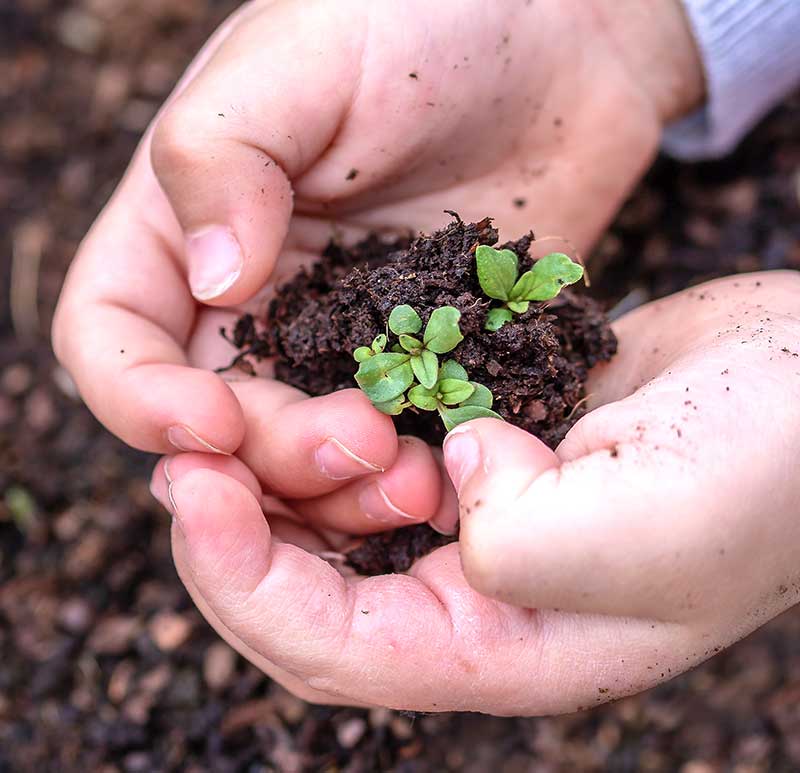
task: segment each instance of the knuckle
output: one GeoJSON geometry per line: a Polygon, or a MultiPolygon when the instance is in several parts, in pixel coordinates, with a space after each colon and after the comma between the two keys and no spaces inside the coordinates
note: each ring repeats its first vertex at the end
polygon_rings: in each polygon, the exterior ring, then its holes
{"type": "Polygon", "coordinates": [[[202,130],[198,121],[193,118],[191,109],[185,98],[179,98],[164,111],[154,126],[150,152],[152,165],[156,175],[160,178],[193,165],[202,151],[202,130]]]}

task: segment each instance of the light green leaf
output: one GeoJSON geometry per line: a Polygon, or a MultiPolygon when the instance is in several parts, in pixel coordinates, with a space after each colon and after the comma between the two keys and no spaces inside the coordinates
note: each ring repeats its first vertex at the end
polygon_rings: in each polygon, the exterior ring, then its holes
{"type": "Polygon", "coordinates": [[[441,367],[439,375],[440,379],[458,379],[464,381],[468,381],[468,375],[466,370],[456,361],[451,359],[444,362],[441,367]]]}
{"type": "Polygon", "coordinates": [[[476,406],[483,407],[488,409],[492,408],[494,398],[490,390],[485,386],[476,382],[469,382],[474,388],[474,392],[465,400],[461,404],[461,406],[476,406]]]}
{"type": "Polygon", "coordinates": [[[402,394],[394,399],[382,402],[373,403],[374,407],[381,412],[388,415],[400,415],[405,408],[409,407],[410,403],[406,401],[404,395],[402,394]]]}
{"type": "Polygon", "coordinates": [[[464,339],[458,324],[461,314],[459,310],[451,306],[446,306],[435,309],[432,313],[425,330],[423,340],[426,348],[435,353],[441,354],[451,351],[464,339]]]}
{"type": "Polygon", "coordinates": [[[372,357],[374,353],[371,348],[366,346],[362,346],[355,349],[353,353],[354,360],[359,363],[363,362],[372,357]]]}
{"type": "Polygon", "coordinates": [[[405,353],[405,351],[399,343],[394,343],[391,348],[391,352],[398,353],[405,353]]]}
{"type": "Polygon", "coordinates": [[[440,407],[439,412],[447,431],[450,431],[460,424],[474,419],[488,417],[502,420],[501,416],[495,412],[482,406],[463,406],[465,407],[450,408],[440,407]]]}
{"type": "Polygon", "coordinates": [[[517,278],[518,272],[518,257],[513,251],[507,249],[501,250],[485,245],[480,245],[475,252],[479,283],[485,294],[489,297],[500,300],[508,300],[510,292],[517,278]]]}
{"type": "Polygon", "coordinates": [[[408,400],[414,405],[422,410],[433,411],[437,409],[438,403],[434,390],[425,387],[421,385],[417,385],[408,391],[408,400]]]}
{"type": "Polygon", "coordinates": [[[389,353],[382,353],[362,362],[355,376],[355,380],[373,403],[380,403],[392,400],[403,393],[413,382],[414,376],[410,363],[410,358],[408,354],[389,353]]]}
{"type": "Polygon", "coordinates": [[[387,344],[387,336],[384,334],[380,334],[376,336],[371,345],[372,350],[375,354],[379,354],[383,352],[387,344]]]}
{"type": "Polygon", "coordinates": [[[510,309],[506,308],[494,308],[489,311],[485,325],[485,329],[493,332],[498,330],[503,327],[503,325],[512,320],[513,315],[510,309]]]}
{"type": "Polygon", "coordinates": [[[397,335],[406,334],[413,334],[419,332],[422,327],[422,320],[414,309],[411,306],[403,304],[394,308],[390,314],[388,324],[391,331],[397,335]]]}
{"type": "Polygon", "coordinates": [[[509,309],[513,312],[519,313],[523,313],[527,311],[529,307],[529,301],[509,301],[507,305],[509,309]]]}
{"type": "Polygon", "coordinates": [[[557,296],[563,286],[572,284],[580,280],[584,273],[582,266],[574,262],[566,255],[562,253],[550,253],[536,262],[530,270],[522,275],[513,287],[509,296],[511,300],[520,301],[542,301],[551,299],[557,296]]]}
{"type": "Polygon", "coordinates": [[[424,349],[419,356],[412,356],[411,361],[412,369],[417,380],[420,384],[427,388],[431,388],[435,387],[439,376],[438,357],[432,352],[424,349]]]}
{"type": "Polygon", "coordinates": [[[441,379],[438,385],[438,391],[441,396],[441,402],[447,405],[457,405],[470,397],[476,388],[469,382],[458,379],[441,379]]]}
{"type": "Polygon", "coordinates": [[[406,351],[412,353],[416,353],[423,349],[423,343],[416,338],[402,333],[399,337],[400,346],[406,351]]]}

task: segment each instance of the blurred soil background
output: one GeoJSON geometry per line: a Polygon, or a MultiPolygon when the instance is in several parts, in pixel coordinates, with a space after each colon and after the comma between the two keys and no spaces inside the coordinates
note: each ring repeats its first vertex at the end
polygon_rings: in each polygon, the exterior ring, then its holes
{"type": "MultiPolygon", "coordinates": [[[[167,518],[150,499],[146,482],[153,460],[125,448],[101,429],[80,402],[50,353],[47,332],[62,278],[76,246],[124,170],[139,136],[202,40],[237,3],[202,0],[0,0],[0,772],[311,771],[504,771],[680,771],[686,773],[793,771],[800,769],[800,610],[793,610],[699,668],[649,693],[575,715],[552,719],[500,719],[471,715],[415,715],[309,707],[276,687],[223,644],[193,609],[171,566],[167,518]]],[[[612,302],[638,303],[712,276],[762,268],[800,267],[800,98],[776,110],[731,159],[687,168],[661,159],[595,252],[592,267],[593,291],[612,302]]]]}

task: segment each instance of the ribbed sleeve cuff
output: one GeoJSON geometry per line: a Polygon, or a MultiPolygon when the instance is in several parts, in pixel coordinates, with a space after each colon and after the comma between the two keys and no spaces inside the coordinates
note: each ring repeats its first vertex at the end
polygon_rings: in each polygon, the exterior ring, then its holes
{"type": "Polygon", "coordinates": [[[800,0],[684,0],[685,9],[703,60],[707,87],[707,103],[703,108],[667,128],[664,134],[663,147],[669,154],[684,160],[712,159],[727,154],[764,114],[790,92],[800,81],[800,0]]]}

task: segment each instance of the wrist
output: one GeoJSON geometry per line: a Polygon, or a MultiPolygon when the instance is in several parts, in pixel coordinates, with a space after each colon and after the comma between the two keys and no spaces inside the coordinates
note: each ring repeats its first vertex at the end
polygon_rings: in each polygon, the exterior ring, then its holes
{"type": "Polygon", "coordinates": [[[594,0],[593,6],[597,21],[619,54],[620,58],[633,79],[640,84],[654,108],[663,126],[689,113],[701,104],[705,95],[705,84],[702,61],[681,0],[652,0],[646,4],[638,0],[594,0]]]}

